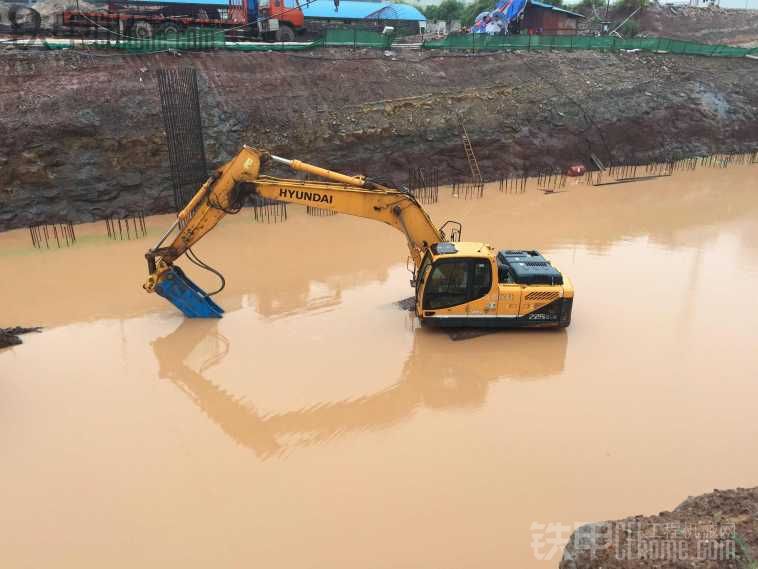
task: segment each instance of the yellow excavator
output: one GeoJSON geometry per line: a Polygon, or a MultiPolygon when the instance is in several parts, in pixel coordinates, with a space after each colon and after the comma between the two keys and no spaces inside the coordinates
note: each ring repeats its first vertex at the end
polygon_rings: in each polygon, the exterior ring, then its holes
{"type": "Polygon", "coordinates": [[[174,263],[185,254],[197,264],[210,269],[193,254],[191,248],[227,214],[237,213],[250,196],[309,206],[383,222],[396,228],[406,236],[413,267],[412,285],[415,289],[415,313],[422,323],[448,327],[504,328],[513,327],[566,327],[570,324],[574,290],[569,280],[535,250],[497,250],[485,243],[460,241],[462,224],[449,220],[438,229],[417,200],[407,191],[392,188],[361,176],[350,176],[299,161],[287,159],[245,146],[234,158],[220,168],[203,184],[155,246],[146,253],[149,276],[143,288],[163,296],[189,317],[221,317],[224,311],[174,263]],[[262,175],[262,169],[272,163],[276,163],[327,181],[298,180],[262,175]],[[175,230],[177,235],[169,245],[163,246],[175,230]]]}

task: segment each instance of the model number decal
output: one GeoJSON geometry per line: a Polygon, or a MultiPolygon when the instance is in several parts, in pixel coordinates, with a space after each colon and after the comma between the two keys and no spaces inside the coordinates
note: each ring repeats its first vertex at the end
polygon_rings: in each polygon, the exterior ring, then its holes
{"type": "Polygon", "coordinates": [[[540,313],[536,314],[530,314],[526,317],[530,320],[557,320],[557,316],[552,314],[549,314],[540,313]]]}

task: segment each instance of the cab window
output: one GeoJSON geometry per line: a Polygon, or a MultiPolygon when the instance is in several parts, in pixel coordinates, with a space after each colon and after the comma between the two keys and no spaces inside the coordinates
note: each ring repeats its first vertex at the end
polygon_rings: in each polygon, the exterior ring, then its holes
{"type": "Polygon", "coordinates": [[[480,298],[488,293],[491,287],[491,271],[490,264],[487,260],[471,259],[462,259],[460,260],[447,260],[436,263],[431,272],[424,290],[424,309],[440,309],[458,305],[480,298]]]}
{"type": "Polygon", "coordinates": [[[515,279],[511,268],[505,265],[498,264],[498,277],[499,283],[506,284],[511,284],[515,283],[515,279]]]}
{"type": "Polygon", "coordinates": [[[480,298],[488,293],[491,287],[491,267],[489,262],[485,260],[478,260],[472,262],[473,267],[472,270],[473,275],[472,280],[472,290],[470,300],[480,298]]]}

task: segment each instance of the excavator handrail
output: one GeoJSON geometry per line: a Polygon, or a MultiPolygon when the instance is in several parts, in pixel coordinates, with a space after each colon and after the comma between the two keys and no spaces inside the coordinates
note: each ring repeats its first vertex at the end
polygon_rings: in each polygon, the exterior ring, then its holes
{"type": "Polygon", "coordinates": [[[462,232],[462,224],[455,220],[447,220],[437,229],[441,235],[443,240],[453,242],[461,240],[462,232]],[[445,230],[445,228],[449,225],[451,226],[449,238],[445,230]]]}

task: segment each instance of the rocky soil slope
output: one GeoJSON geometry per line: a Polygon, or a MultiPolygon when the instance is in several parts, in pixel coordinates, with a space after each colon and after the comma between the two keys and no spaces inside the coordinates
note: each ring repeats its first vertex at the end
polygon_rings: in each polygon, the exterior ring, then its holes
{"type": "Polygon", "coordinates": [[[755,569],[758,565],[758,487],[747,489],[726,490],[689,498],[671,512],[662,512],[655,516],[635,516],[621,520],[583,526],[574,533],[565,549],[559,569],[642,569],[665,568],[710,569],[755,569]]]}
{"type": "Polygon", "coordinates": [[[648,35],[685,39],[707,43],[717,43],[748,47],[758,46],[758,10],[724,9],[717,7],[662,6],[653,5],[640,13],[640,33],[648,35]]]}
{"type": "Polygon", "coordinates": [[[150,213],[173,208],[168,160],[155,72],[162,67],[193,66],[198,70],[207,155],[214,166],[230,158],[243,143],[344,171],[359,172],[404,184],[409,166],[438,167],[443,180],[462,179],[468,170],[456,126],[456,113],[462,113],[486,178],[495,179],[505,172],[558,168],[588,160],[591,152],[607,162],[635,159],[643,161],[707,153],[758,149],[758,61],[635,54],[571,53],[519,53],[469,56],[437,53],[384,55],[380,52],[320,51],[297,55],[221,53],[130,55],[108,53],[0,51],[0,230],[43,221],[81,221],[141,208],[150,213]]]}

